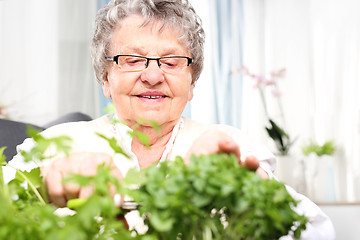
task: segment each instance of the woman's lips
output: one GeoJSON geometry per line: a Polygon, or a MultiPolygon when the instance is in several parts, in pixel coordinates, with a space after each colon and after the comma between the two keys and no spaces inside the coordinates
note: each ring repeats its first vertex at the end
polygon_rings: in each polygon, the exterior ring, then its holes
{"type": "Polygon", "coordinates": [[[157,91],[149,91],[136,95],[136,96],[142,100],[147,101],[160,101],[165,98],[167,98],[167,97],[164,93],[157,91]]]}
{"type": "Polygon", "coordinates": [[[137,95],[137,97],[151,99],[155,99],[164,98],[167,96],[149,96],[143,95],[145,96],[139,95],[137,95]]]}

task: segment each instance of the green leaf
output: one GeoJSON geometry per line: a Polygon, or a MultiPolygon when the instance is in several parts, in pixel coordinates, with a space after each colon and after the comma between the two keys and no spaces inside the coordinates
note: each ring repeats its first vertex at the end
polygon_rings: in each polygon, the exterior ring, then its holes
{"type": "Polygon", "coordinates": [[[290,138],[288,134],[271,119],[269,119],[270,127],[265,127],[266,130],[268,134],[273,140],[275,143],[277,147],[277,148],[282,155],[286,155],[294,141],[290,141],[290,138]]]}
{"type": "Polygon", "coordinates": [[[40,175],[40,167],[32,169],[30,172],[25,171],[21,171],[17,169],[16,168],[16,173],[15,178],[9,183],[14,182],[22,183],[26,181],[31,190],[42,205],[46,205],[47,199],[45,192],[45,188],[43,183],[42,178],[40,175]]]}
{"type": "Polygon", "coordinates": [[[86,186],[90,185],[90,184],[94,179],[94,177],[90,176],[85,176],[78,174],[69,174],[71,175],[66,178],[62,180],[63,184],[70,182],[78,184],[81,186],[86,186]]]}
{"type": "Polygon", "coordinates": [[[147,119],[140,118],[139,121],[139,123],[146,123],[150,124],[153,129],[154,129],[159,135],[161,131],[160,128],[159,124],[155,121],[151,120],[147,120],[147,119]]]}
{"type": "Polygon", "coordinates": [[[288,194],[286,190],[284,189],[280,189],[282,188],[278,189],[277,189],[274,194],[273,201],[275,203],[279,203],[285,201],[287,196],[288,196],[288,194]]]}
{"type": "Polygon", "coordinates": [[[32,169],[30,172],[24,171],[21,172],[27,177],[27,181],[30,181],[36,188],[40,188],[39,187],[44,184],[43,183],[42,178],[40,174],[40,167],[32,169]]]}
{"type": "Polygon", "coordinates": [[[7,163],[5,161],[6,158],[4,154],[3,153],[6,148],[7,147],[1,147],[0,150],[0,160],[1,166],[5,164],[3,163],[7,163]]]}
{"type": "Polygon", "coordinates": [[[42,137],[41,136],[37,134],[41,133],[39,132],[41,131],[37,129],[30,125],[28,125],[27,128],[27,135],[32,138],[34,139],[38,139],[42,137]]]}
{"type": "Polygon", "coordinates": [[[174,220],[170,218],[167,217],[169,216],[161,216],[158,212],[154,212],[150,215],[149,219],[152,225],[157,231],[162,232],[170,231],[173,226],[174,222],[174,220]]]}
{"type": "Polygon", "coordinates": [[[116,112],[115,105],[111,102],[109,103],[108,103],[104,109],[104,112],[108,114],[111,114],[116,112]]]}
{"type": "Polygon", "coordinates": [[[192,197],[192,203],[197,207],[201,208],[209,204],[211,201],[212,200],[211,197],[205,194],[194,194],[192,197]]]}
{"type": "Polygon", "coordinates": [[[143,183],[142,182],[142,179],[145,179],[146,182],[146,180],[140,172],[135,168],[130,168],[126,175],[126,179],[125,177],[122,182],[128,185],[139,184],[143,183]]]}
{"type": "Polygon", "coordinates": [[[140,142],[148,148],[150,147],[150,139],[148,135],[141,132],[135,131],[131,131],[133,132],[128,132],[133,138],[137,138],[140,142]]]}
{"type": "Polygon", "coordinates": [[[99,136],[107,141],[108,141],[108,142],[110,146],[114,151],[116,153],[117,153],[121,154],[127,158],[131,158],[130,157],[127,153],[126,154],[123,150],[118,144],[116,139],[114,138],[116,137],[109,138],[102,134],[98,133],[95,133],[99,136]]]}
{"type": "Polygon", "coordinates": [[[46,138],[39,134],[39,131],[32,127],[33,126],[28,125],[27,130],[28,135],[34,140],[36,144],[35,145],[30,151],[31,152],[22,151],[20,152],[24,158],[24,162],[29,162],[35,160],[42,160],[47,158],[51,158],[53,156],[45,156],[46,151],[50,146],[54,146],[56,150],[57,153],[62,153],[66,155],[68,155],[71,149],[71,138],[67,136],[60,136],[52,138],[46,138]]]}
{"type": "Polygon", "coordinates": [[[159,124],[155,121],[141,118],[138,121],[138,123],[136,125],[132,126],[132,131],[129,131],[128,134],[134,138],[136,138],[144,145],[149,148],[150,146],[150,139],[148,135],[143,133],[139,131],[137,131],[137,129],[140,125],[145,123],[150,125],[155,131],[158,135],[159,138],[161,138],[160,132],[161,132],[159,124]]]}
{"type": "Polygon", "coordinates": [[[84,205],[84,204],[87,200],[88,199],[80,198],[76,198],[78,199],[74,199],[68,200],[67,205],[68,208],[75,210],[79,209],[80,207],[84,205]]]}
{"type": "Polygon", "coordinates": [[[3,155],[3,153],[6,148],[7,147],[3,147],[1,148],[0,149],[0,188],[3,188],[4,184],[3,171],[2,166],[5,165],[6,165],[6,163],[5,159],[6,159],[5,155],[3,155]]]}

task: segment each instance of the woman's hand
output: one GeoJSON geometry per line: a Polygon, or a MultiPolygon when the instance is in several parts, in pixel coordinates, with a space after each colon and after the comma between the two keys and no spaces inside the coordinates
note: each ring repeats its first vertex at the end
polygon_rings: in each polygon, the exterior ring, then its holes
{"type": "Polygon", "coordinates": [[[68,200],[78,198],[87,198],[92,194],[93,190],[91,186],[82,187],[74,183],[68,183],[64,184],[62,183],[63,179],[69,176],[69,174],[80,174],[86,176],[92,176],[96,175],[98,166],[104,163],[112,169],[112,174],[120,180],[122,179],[122,175],[119,169],[114,164],[111,156],[105,153],[83,152],[77,152],[75,153],[71,153],[69,157],[58,158],[54,160],[47,166],[43,166],[41,169],[45,185],[50,202],[51,202],[60,207],[65,207],[68,200]]]}
{"type": "Polygon", "coordinates": [[[241,159],[241,153],[240,148],[236,141],[228,135],[220,131],[215,129],[210,130],[206,131],[194,141],[186,156],[185,161],[189,161],[188,160],[192,154],[199,155],[203,154],[207,155],[213,153],[229,153],[227,154],[233,153],[238,159],[240,165],[244,166],[250,170],[255,171],[257,175],[261,176],[263,178],[268,178],[266,171],[259,166],[259,162],[257,158],[253,156],[247,156],[243,162],[241,159]]]}

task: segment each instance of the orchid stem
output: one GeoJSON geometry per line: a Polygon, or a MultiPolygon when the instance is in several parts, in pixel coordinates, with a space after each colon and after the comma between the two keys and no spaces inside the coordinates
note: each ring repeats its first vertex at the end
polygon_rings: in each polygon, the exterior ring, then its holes
{"type": "Polygon", "coordinates": [[[264,90],[259,88],[259,91],[262,103],[263,103],[264,111],[267,118],[270,119],[267,108],[267,105],[265,100],[265,96],[263,91],[264,90]]]}

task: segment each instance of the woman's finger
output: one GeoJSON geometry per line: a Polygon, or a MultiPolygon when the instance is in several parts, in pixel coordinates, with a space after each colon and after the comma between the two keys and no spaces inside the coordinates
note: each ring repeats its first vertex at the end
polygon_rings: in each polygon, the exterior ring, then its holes
{"type": "Polygon", "coordinates": [[[70,183],[66,183],[63,185],[65,194],[67,200],[78,198],[80,191],[81,188],[80,187],[78,184],[69,182],[70,183]]]}
{"type": "Polygon", "coordinates": [[[90,185],[88,186],[81,187],[79,194],[79,196],[77,197],[82,198],[88,198],[93,194],[94,190],[93,186],[90,185]]]}
{"type": "Polygon", "coordinates": [[[240,148],[239,146],[231,137],[227,136],[223,136],[220,140],[219,138],[218,146],[219,148],[218,153],[222,153],[235,154],[239,161],[241,161],[241,157],[240,148]]]}
{"type": "Polygon", "coordinates": [[[63,177],[60,171],[50,169],[47,171],[47,177],[46,176],[45,179],[45,186],[47,190],[48,197],[50,201],[51,202],[60,207],[65,207],[66,205],[66,201],[65,192],[63,187],[62,182],[63,177]],[[50,177],[48,177],[48,176],[52,176],[50,177]]]}
{"type": "Polygon", "coordinates": [[[249,155],[251,156],[246,156],[245,161],[241,162],[240,165],[241,165],[252,171],[256,171],[259,167],[259,163],[256,157],[249,155]]]}
{"type": "Polygon", "coordinates": [[[256,170],[256,174],[263,178],[264,179],[268,179],[269,177],[268,173],[262,168],[260,167],[256,170]]]}
{"type": "Polygon", "coordinates": [[[268,174],[264,169],[260,167],[258,159],[254,156],[247,156],[244,162],[240,162],[241,165],[252,171],[255,171],[255,173],[264,179],[268,179],[269,178],[268,174]]]}

